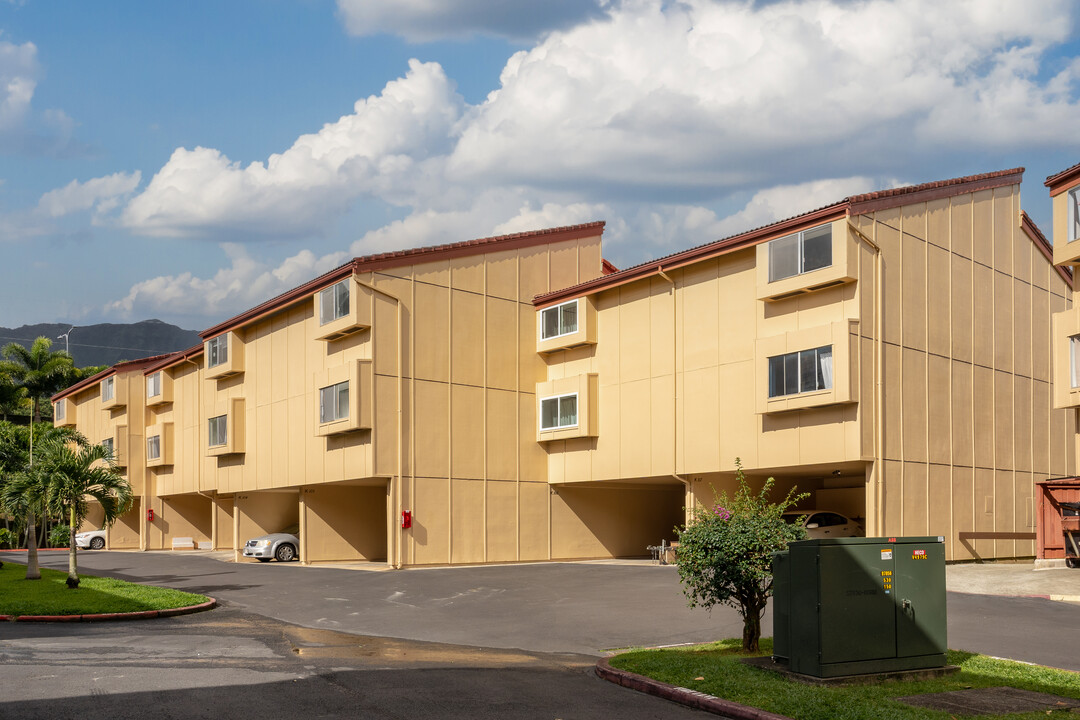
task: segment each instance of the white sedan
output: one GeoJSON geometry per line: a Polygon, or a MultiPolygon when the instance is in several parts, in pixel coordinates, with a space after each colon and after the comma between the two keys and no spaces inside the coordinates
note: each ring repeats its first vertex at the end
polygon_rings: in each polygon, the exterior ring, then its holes
{"type": "Polygon", "coordinates": [[[853,537],[861,537],[865,534],[862,525],[842,514],[833,511],[815,510],[806,510],[804,511],[790,511],[783,513],[784,520],[792,524],[800,524],[806,529],[808,538],[853,537]]]}
{"type": "Polygon", "coordinates": [[[77,547],[83,549],[88,549],[99,550],[104,548],[106,544],[106,531],[102,529],[77,533],[75,539],[77,547]]]}

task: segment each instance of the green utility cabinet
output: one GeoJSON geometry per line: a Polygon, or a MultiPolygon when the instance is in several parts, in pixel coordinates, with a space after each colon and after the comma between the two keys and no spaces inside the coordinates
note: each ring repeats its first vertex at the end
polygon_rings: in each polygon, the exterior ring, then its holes
{"type": "Polygon", "coordinates": [[[943,537],[900,537],[896,538],[838,538],[805,540],[791,543],[788,550],[774,555],[774,659],[787,662],[790,670],[819,678],[940,667],[946,666],[946,598],[943,537]]]}

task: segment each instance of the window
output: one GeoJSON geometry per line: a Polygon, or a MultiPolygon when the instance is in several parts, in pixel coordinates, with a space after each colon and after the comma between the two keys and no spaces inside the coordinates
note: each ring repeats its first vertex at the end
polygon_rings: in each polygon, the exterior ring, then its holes
{"type": "Polygon", "coordinates": [[[152,436],[147,439],[147,460],[156,460],[161,458],[161,437],[158,435],[152,436]]]}
{"type": "Polygon", "coordinates": [[[1075,335],[1070,337],[1070,357],[1071,379],[1071,387],[1076,388],[1080,387],[1080,335],[1075,335]]]}
{"type": "Polygon", "coordinates": [[[1080,187],[1072,189],[1068,194],[1068,242],[1072,242],[1080,239],[1080,187]]]}
{"type": "Polygon", "coordinates": [[[161,395],[161,373],[157,372],[147,377],[147,397],[156,397],[161,395]]]}
{"type": "Polygon", "coordinates": [[[101,382],[101,395],[103,403],[113,400],[115,396],[115,377],[111,377],[101,382]]]}
{"type": "Polygon", "coordinates": [[[350,281],[346,279],[320,292],[320,326],[345,316],[349,313],[349,304],[350,300],[349,285],[350,281]]]}
{"type": "Polygon", "coordinates": [[[830,224],[789,235],[769,242],[769,283],[826,267],[832,265],[832,229],[830,224]]]}
{"type": "Polygon", "coordinates": [[[223,334],[208,341],[206,346],[207,360],[207,367],[210,368],[226,363],[228,359],[228,339],[227,334],[223,334]]]}
{"type": "Polygon", "coordinates": [[[578,303],[576,299],[575,300],[542,310],[542,339],[547,339],[578,332],[578,303]]]}
{"type": "Polygon", "coordinates": [[[541,430],[543,431],[577,427],[578,423],[577,393],[541,399],[541,430]]]}
{"type": "Polygon", "coordinates": [[[769,385],[769,398],[833,388],[832,345],[813,349],[776,356],[768,357],[769,385]]]}
{"type": "Polygon", "coordinates": [[[65,419],[66,405],[65,401],[61,401],[54,404],[54,420],[61,421],[65,419]]]}
{"type": "Polygon", "coordinates": [[[223,446],[227,444],[227,415],[222,415],[209,418],[208,423],[208,444],[210,447],[223,446]]]}
{"type": "Polygon", "coordinates": [[[320,423],[326,423],[349,418],[349,382],[347,381],[320,389],[320,423]]]}
{"type": "Polygon", "coordinates": [[[107,438],[102,440],[100,444],[106,448],[110,456],[114,456],[114,442],[113,438],[107,438]]]}

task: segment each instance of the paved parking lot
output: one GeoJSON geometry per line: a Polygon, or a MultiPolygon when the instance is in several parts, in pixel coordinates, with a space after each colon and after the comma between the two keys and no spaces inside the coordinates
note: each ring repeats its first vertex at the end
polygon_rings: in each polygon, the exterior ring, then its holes
{"type": "MultiPolygon", "coordinates": [[[[590,671],[596,657],[611,648],[693,642],[740,635],[741,623],[734,611],[722,607],[711,612],[686,608],[674,567],[643,564],[565,563],[375,572],[286,564],[235,564],[209,553],[112,552],[79,554],[82,571],[203,592],[221,600],[222,608],[209,613],[157,621],[65,625],[0,624],[0,661],[5,669],[0,718],[141,718],[151,711],[158,718],[375,717],[398,718],[678,718],[705,715],[599,681],[590,671]]],[[[1068,628],[1075,627],[1077,605],[1040,599],[949,592],[949,646],[1080,671],[1068,628]]],[[[966,589],[993,589],[995,571],[1020,593],[1032,582],[1059,589],[1075,579],[1070,574],[1025,575],[1019,568],[967,570],[966,589]]],[[[43,565],[64,569],[67,555],[43,552],[43,565]]],[[[772,634],[767,617],[763,633],[772,634]]]]}

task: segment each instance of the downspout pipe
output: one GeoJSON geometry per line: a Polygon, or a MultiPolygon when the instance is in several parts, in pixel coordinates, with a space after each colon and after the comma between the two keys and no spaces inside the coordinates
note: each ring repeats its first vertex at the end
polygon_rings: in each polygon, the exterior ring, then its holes
{"type": "Polygon", "coordinates": [[[875,355],[874,363],[875,375],[875,411],[874,415],[875,433],[874,449],[875,523],[874,534],[882,535],[885,523],[884,490],[884,410],[883,341],[885,318],[883,296],[883,259],[881,248],[849,221],[848,226],[858,239],[867,245],[875,253],[874,274],[874,306],[875,324],[874,333],[875,355]]]}
{"type": "Polygon", "coordinates": [[[391,493],[394,498],[394,513],[390,521],[396,529],[391,557],[391,568],[402,569],[402,540],[403,530],[398,519],[402,511],[403,500],[402,475],[404,465],[403,422],[403,363],[402,350],[403,346],[402,335],[403,331],[401,302],[399,298],[369,283],[356,279],[357,284],[391,300],[395,303],[396,327],[396,359],[397,405],[396,428],[397,448],[396,471],[391,480],[392,486],[391,493]]]}
{"type": "Polygon", "coordinates": [[[686,504],[684,521],[688,522],[692,507],[693,494],[691,482],[679,475],[677,460],[678,436],[678,402],[677,365],[677,348],[676,344],[677,330],[677,310],[676,283],[664,270],[660,265],[657,270],[658,275],[671,284],[672,302],[672,352],[673,364],[672,368],[673,378],[673,448],[671,477],[683,484],[684,488],[684,495],[686,504]]]}

